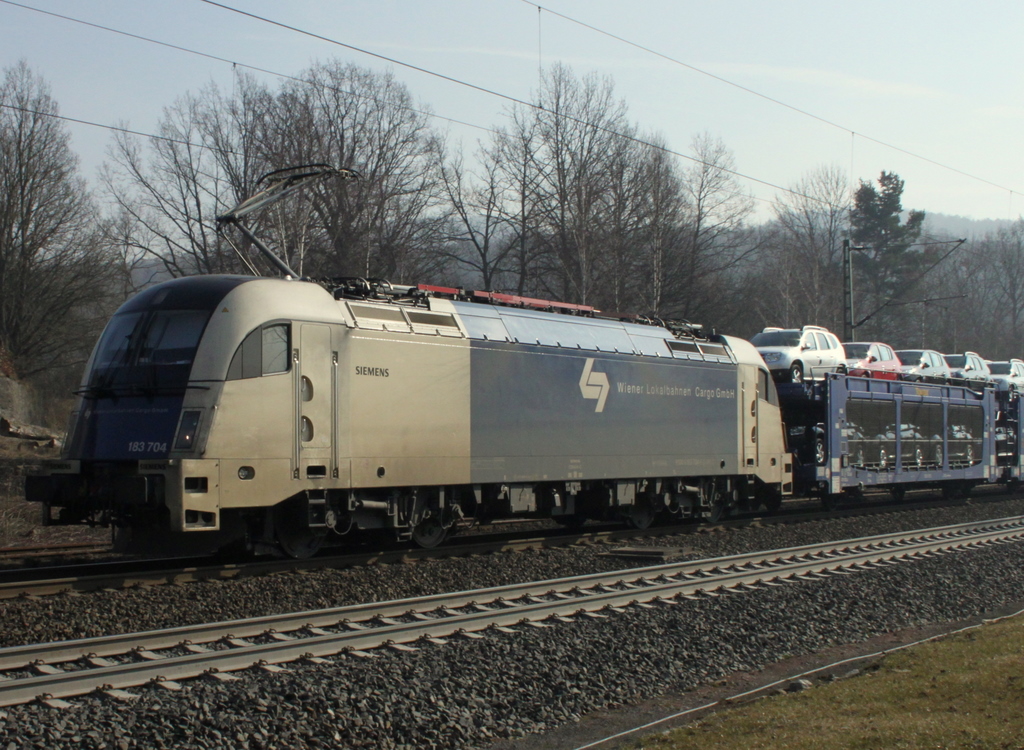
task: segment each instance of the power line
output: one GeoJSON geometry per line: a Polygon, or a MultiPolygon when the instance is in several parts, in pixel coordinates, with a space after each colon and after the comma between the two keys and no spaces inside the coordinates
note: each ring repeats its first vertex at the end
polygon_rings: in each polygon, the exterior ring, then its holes
{"type": "MultiPolygon", "coordinates": [[[[77,118],[70,117],[51,112],[36,110],[0,102],[0,108],[6,109],[33,115],[47,117],[77,124],[100,128],[122,133],[153,139],[176,144],[204,148],[205,146],[181,139],[138,131],[125,127],[108,125],[77,118]]],[[[238,155],[236,152],[228,151],[227,153],[238,155]]]]}
{"type": "Polygon", "coordinates": [[[808,111],[680,60],[671,56],[575,18],[547,8],[529,0],[519,0],[525,4],[579,26],[677,65],[804,116],[811,118],[831,127],[847,132],[852,135],[923,161],[998,189],[1007,191],[1012,194],[1019,192],[986,179],[873,137],[856,131],[808,111]]]}
{"type": "MultiPolygon", "coordinates": [[[[545,107],[516,97],[377,53],[212,0],[200,0],[206,4],[362,54],[487,94],[536,111],[549,112],[545,107]]],[[[73,17],[37,8],[10,0],[0,0],[2,3],[74,23],[212,60],[308,85],[314,85],[310,81],[284,73],[232,60],[212,54],[73,17]]],[[[558,113],[561,117],[585,126],[701,165],[713,168],[735,177],[815,202],[825,204],[825,200],[740,172],[706,162],[696,157],[562,113],[558,113]]],[[[579,21],[536,5],[538,12],[543,10],[585,27],[704,74],[836,127],[842,127],[821,118],[731,82],[579,21]]],[[[152,138],[196,146],[202,145],[185,141],[63,116],[55,116],[68,121],[152,138]]],[[[499,133],[495,129],[402,105],[402,109],[493,134],[499,133]]],[[[1000,189],[1007,189],[963,172],[965,176],[978,179],[1000,189]]],[[[749,196],[760,202],[770,203],[774,201],[753,196],[749,196]]],[[[916,157],[908,150],[903,152],[916,157]]],[[[354,92],[348,92],[356,96],[362,96],[354,92]]]]}
{"type": "MultiPolygon", "coordinates": [[[[270,19],[209,0],[201,0],[211,5],[363,54],[476,90],[537,111],[548,111],[542,106],[398,60],[270,19]]],[[[41,14],[189,54],[308,85],[315,85],[309,81],[298,77],[261,67],[240,62],[183,46],[140,35],[77,18],[41,9],[11,0],[0,0],[4,4],[36,12],[41,14]]],[[[756,183],[819,203],[825,201],[744,173],[707,163],[697,158],[642,139],[593,124],[581,119],[562,114],[565,118],[608,134],[628,140],[701,165],[711,167],[741,179],[756,183]]],[[[405,110],[493,134],[499,134],[496,129],[400,105],[405,110]]],[[[121,129],[83,120],[77,122],[96,127],[104,127],[114,130],[121,129]]],[[[749,196],[758,202],[771,203],[775,201],[754,196],[749,196]]],[[[160,138],[133,131],[125,131],[148,137],[160,138]]],[[[374,100],[354,92],[348,92],[353,95],[374,100]]],[[[200,146],[186,141],[179,141],[191,145],[200,146]]],[[[73,118],[63,118],[74,122],[73,118]]]]}
{"type": "MultiPolygon", "coordinates": [[[[243,63],[194,49],[182,46],[69,16],[37,8],[9,0],[0,0],[1,3],[32,11],[59,19],[166,48],[253,71],[308,85],[313,85],[308,81],[299,77],[257,66],[243,63]]],[[[439,119],[452,123],[487,132],[494,133],[494,129],[402,105],[403,109],[414,113],[439,119]]],[[[348,93],[361,98],[370,98],[353,91],[348,93]]],[[[83,124],[97,125],[87,122],[83,124]]],[[[327,87],[335,91],[340,90],[327,87]]]]}
{"type": "MultiPolygon", "coordinates": [[[[212,0],[199,0],[205,3],[273,26],[337,46],[461,86],[505,100],[537,111],[550,112],[543,106],[475,84],[377,53],[294,26],[246,11],[212,0]]],[[[697,158],[639,138],[612,130],[563,113],[552,113],[581,125],[645,146],[706,166],[712,167],[724,173],[817,202],[825,202],[812,196],[808,196],[788,188],[742,173],[705,162],[697,158]]]]}

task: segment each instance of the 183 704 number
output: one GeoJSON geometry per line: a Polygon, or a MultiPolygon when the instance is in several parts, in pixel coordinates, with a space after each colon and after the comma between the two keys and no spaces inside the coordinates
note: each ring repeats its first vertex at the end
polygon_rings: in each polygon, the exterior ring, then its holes
{"type": "Polygon", "coordinates": [[[131,453],[137,453],[141,452],[148,453],[163,453],[167,451],[167,443],[138,441],[133,441],[128,444],[128,451],[131,453]]]}

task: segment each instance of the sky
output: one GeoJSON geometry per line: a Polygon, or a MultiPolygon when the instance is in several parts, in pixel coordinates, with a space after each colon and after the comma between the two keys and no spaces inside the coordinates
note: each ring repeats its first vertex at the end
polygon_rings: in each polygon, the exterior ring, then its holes
{"type": "MultiPolygon", "coordinates": [[[[1024,213],[1024,44],[1024,4],[1018,0],[900,2],[869,0],[842,3],[825,0],[544,0],[540,4],[509,0],[223,0],[223,7],[199,0],[0,0],[0,67],[7,68],[23,59],[47,82],[63,116],[107,126],[124,125],[141,132],[155,133],[164,108],[212,83],[230,92],[235,64],[266,69],[255,76],[275,86],[279,75],[297,75],[313,62],[335,58],[392,74],[406,85],[418,103],[436,114],[435,125],[469,156],[504,117],[513,100],[531,101],[537,91],[540,67],[562,62],[578,74],[608,75],[640,131],[659,135],[673,151],[690,155],[693,137],[708,133],[731,150],[742,187],[754,197],[758,216],[769,217],[773,199],[822,166],[839,166],[852,180],[875,180],[882,170],[898,173],[905,181],[903,207],[981,219],[1016,219],[1024,213]],[[42,10],[225,59],[218,61],[45,14],[42,10]],[[321,39],[235,12],[229,7],[327,38],[321,39]]],[[[67,123],[84,175],[94,182],[113,135],[104,127],[67,123]]]]}

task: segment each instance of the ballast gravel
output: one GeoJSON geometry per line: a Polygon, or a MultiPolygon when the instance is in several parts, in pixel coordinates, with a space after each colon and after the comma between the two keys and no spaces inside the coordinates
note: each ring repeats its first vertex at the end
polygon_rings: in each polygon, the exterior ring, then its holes
{"type": "MultiPolygon", "coordinates": [[[[1010,544],[930,558],[860,573],[647,609],[633,609],[598,620],[583,619],[546,628],[518,627],[516,634],[492,633],[479,640],[452,639],[445,645],[426,645],[408,653],[381,649],[369,658],[345,655],[316,664],[301,661],[274,675],[255,668],[239,673],[231,683],[205,678],[185,682],[180,693],[149,686],[130,691],[139,697],[124,701],[94,695],[72,699],[64,710],[37,704],[0,709],[0,750],[19,748],[475,748],[571,722],[589,712],[693,688],[736,671],[756,669],[783,658],[916,625],[959,620],[1021,600],[1024,589],[1024,544],[1010,544]]],[[[284,575],[217,584],[203,583],[1,603],[4,645],[124,632],[488,586],[627,567],[620,559],[599,556],[593,548],[512,553],[436,562],[284,575]]],[[[1022,499],[942,509],[679,537],[675,542],[701,558],[1024,513],[1022,499]]],[[[661,537],[649,543],[669,547],[674,541],[661,537]]]]}

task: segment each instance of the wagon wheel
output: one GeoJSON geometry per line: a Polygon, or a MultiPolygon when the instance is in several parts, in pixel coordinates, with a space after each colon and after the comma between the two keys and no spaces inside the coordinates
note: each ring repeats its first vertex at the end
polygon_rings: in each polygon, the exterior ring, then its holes
{"type": "Polygon", "coordinates": [[[818,465],[825,465],[827,461],[827,456],[824,437],[820,435],[815,438],[814,449],[815,463],[818,465]]]}
{"type": "Polygon", "coordinates": [[[890,489],[890,494],[893,501],[900,504],[905,499],[906,493],[906,487],[902,485],[893,485],[890,489]]]}
{"type": "Polygon", "coordinates": [[[842,493],[832,493],[826,492],[821,495],[821,504],[824,511],[831,512],[840,509],[844,503],[845,498],[842,493]]]}

